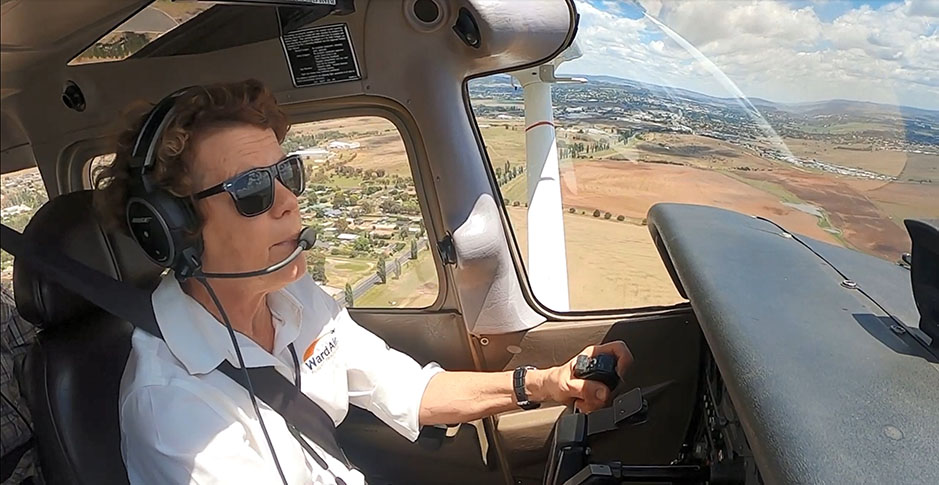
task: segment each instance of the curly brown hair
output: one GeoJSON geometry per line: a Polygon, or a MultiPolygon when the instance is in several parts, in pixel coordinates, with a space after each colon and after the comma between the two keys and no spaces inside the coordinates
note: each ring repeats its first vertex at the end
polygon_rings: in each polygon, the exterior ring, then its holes
{"type": "MultiPolygon", "coordinates": [[[[193,192],[193,176],[190,155],[194,139],[207,130],[230,124],[245,124],[273,130],[278,141],[282,143],[289,128],[287,117],[279,107],[272,93],[259,81],[252,79],[240,82],[211,84],[190,90],[176,100],[173,117],[161,136],[151,172],[152,179],[157,186],[179,197],[191,197],[193,192]]],[[[149,107],[119,137],[113,161],[109,164],[98,167],[93,175],[95,188],[94,205],[106,227],[126,233],[125,212],[131,178],[137,176],[130,164],[134,144],[148,113],[149,107]]]]}

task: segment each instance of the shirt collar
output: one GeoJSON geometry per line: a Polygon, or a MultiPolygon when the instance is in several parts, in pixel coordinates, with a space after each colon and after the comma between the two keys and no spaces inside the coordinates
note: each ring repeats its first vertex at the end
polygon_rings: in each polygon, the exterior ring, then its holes
{"type": "MultiPolygon", "coordinates": [[[[186,368],[190,374],[205,374],[215,369],[224,359],[237,368],[239,364],[227,328],[198,302],[183,291],[171,270],[161,278],[161,282],[152,295],[152,302],[156,320],[169,350],[186,368]]],[[[280,361],[274,358],[299,336],[303,306],[298,299],[285,288],[268,294],[267,302],[274,318],[275,332],[273,356],[245,335],[235,331],[236,338],[247,368],[281,365],[280,361]]]]}

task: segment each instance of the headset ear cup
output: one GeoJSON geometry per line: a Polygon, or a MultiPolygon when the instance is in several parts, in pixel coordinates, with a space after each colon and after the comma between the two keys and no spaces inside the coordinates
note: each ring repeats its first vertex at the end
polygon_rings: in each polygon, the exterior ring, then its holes
{"type": "Polygon", "coordinates": [[[171,267],[176,256],[176,249],[174,241],[166,221],[158,207],[152,199],[151,194],[132,195],[128,200],[126,210],[127,223],[132,236],[148,257],[157,264],[166,267],[171,267]]]}
{"type": "Polygon", "coordinates": [[[189,275],[201,264],[199,260],[202,252],[202,242],[200,237],[194,235],[198,227],[197,219],[191,205],[188,200],[179,198],[163,190],[157,189],[148,193],[135,195],[129,198],[127,208],[128,225],[134,238],[151,260],[162,266],[170,268],[178,273],[189,275]]]}

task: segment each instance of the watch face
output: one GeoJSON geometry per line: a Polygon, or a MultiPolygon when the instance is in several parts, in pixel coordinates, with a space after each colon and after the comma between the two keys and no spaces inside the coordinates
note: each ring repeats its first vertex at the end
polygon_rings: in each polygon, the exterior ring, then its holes
{"type": "Polygon", "coordinates": [[[526,402],[518,403],[518,405],[524,410],[531,410],[536,409],[540,407],[540,403],[533,402],[529,401],[524,401],[526,402]]]}

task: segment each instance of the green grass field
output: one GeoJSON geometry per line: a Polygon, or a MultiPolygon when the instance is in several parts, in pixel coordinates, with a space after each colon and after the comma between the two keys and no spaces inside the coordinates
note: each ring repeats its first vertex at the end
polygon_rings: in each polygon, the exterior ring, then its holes
{"type": "Polygon", "coordinates": [[[334,256],[328,256],[326,260],[326,270],[327,284],[332,287],[341,288],[347,283],[354,285],[357,282],[364,278],[369,276],[375,271],[376,263],[374,260],[366,259],[353,259],[334,256]]]}
{"type": "Polygon", "coordinates": [[[339,175],[335,175],[330,178],[330,185],[336,187],[343,189],[353,188],[360,187],[363,179],[360,177],[351,177],[339,175]]]}
{"type": "Polygon", "coordinates": [[[896,131],[902,129],[902,125],[898,125],[883,123],[861,122],[847,122],[834,124],[827,126],[812,124],[799,124],[799,129],[806,133],[839,135],[858,132],[879,131],[896,131]]]}
{"type": "Polygon", "coordinates": [[[387,283],[375,285],[354,302],[356,307],[375,307],[420,308],[428,306],[436,300],[439,286],[438,276],[433,257],[429,251],[425,250],[419,253],[417,260],[407,262],[402,266],[400,278],[394,279],[391,270],[388,274],[387,283]]]}
{"type": "Polygon", "coordinates": [[[527,177],[525,173],[510,181],[500,188],[503,198],[508,200],[514,203],[514,201],[518,201],[522,203],[527,201],[527,177]]]}

